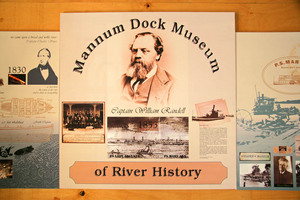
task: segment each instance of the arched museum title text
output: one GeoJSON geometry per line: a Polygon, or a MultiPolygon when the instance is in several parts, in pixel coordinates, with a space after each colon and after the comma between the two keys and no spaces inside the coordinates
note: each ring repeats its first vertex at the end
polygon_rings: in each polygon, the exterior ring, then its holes
{"type": "MultiPolygon", "coordinates": [[[[213,73],[218,72],[219,68],[217,60],[214,56],[213,51],[207,46],[206,42],[202,41],[200,37],[194,34],[190,31],[182,24],[174,22],[171,29],[171,32],[188,40],[193,44],[198,46],[199,50],[203,53],[209,64],[213,73]]],[[[118,34],[125,32],[125,28],[123,24],[118,25],[114,27],[99,35],[90,43],[88,45],[81,55],[81,58],[76,60],[75,63],[76,67],[72,70],[76,72],[82,73],[86,61],[95,49],[100,45],[106,40],[118,34]]],[[[141,28],[149,28],[162,30],[166,30],[166,22],[160,18],[157,20],[152,20],[152,21],[136,19],[130,19],[130,29],[133,30],[141,28]]]]}

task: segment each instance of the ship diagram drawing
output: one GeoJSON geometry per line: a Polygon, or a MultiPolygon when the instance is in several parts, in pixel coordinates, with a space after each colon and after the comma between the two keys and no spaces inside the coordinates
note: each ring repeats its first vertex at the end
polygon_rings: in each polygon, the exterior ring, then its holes
{"type": "Polygon", "coordinates": [[[27,98],[22,99],[18,98],[11,98],[13,99],[4,100],[0,100],[0,112],[4,115],[14,115],[22,117],[34,116],[35,115],[44,114],[50,111],[53,107],[51,104],[41,99],[27,98]]]}

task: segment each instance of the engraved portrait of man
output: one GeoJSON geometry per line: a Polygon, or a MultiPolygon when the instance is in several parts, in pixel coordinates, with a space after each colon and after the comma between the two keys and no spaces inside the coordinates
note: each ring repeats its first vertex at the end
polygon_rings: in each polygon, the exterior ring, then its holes
{"type": "Polygon", "coordinates": [[[166,106],[169,104],[170,94],[174,83],[174,79],[172,75],[163,69],[159,64],[160,59],[164,50],[162,39],[157,35],[150,32],[143,32],[137,34],[133,42],[130,46],[131,56],[130,65],[129,65],[126,73],[122,77],[122,99],[141,105],[146,106],[166,106]]]}
{"type": "Polygon", "coordinates": [[[40,50],[39,51],[37,55],[37,56],[39,60],[39,65],[35,68],[29,71],[28,76],[28,84],[43,85],[56,85],[58,81],[58,79],[55,73],[49,63],[49,59],[51,58],[51,53],[49,49],[45,48],[44,48],[40,50]]]}

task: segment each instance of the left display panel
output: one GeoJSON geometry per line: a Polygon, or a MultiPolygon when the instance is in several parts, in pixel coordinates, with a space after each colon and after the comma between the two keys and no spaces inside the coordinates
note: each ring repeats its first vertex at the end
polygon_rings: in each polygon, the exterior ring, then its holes
{"type": "Polygon", "coordinates": [[[0,155],[0,188],[59,188],[59,107],[58,103],[59,93],[59,32],[0,32],[0,58],[1,62],[0,79],[0,143],[1,150],[0,155]]]}

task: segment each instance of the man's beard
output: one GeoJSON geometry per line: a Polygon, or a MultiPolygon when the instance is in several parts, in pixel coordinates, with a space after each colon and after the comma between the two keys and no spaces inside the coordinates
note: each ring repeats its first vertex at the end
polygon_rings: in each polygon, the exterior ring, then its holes
{"type": "Polygon", "coordinates": [[[130,66],[134,71],[133,72],[133,76],[131,77],[136,77],[138,79],[144,80],[146,79],[146,75],[150,72],[153,67],[153,62],[149,64],[146,64],[142,61],[137,61],[139,62],[133,61],[130,66]]]}

